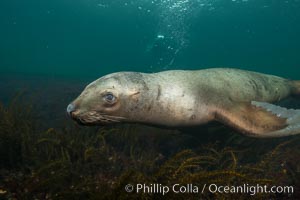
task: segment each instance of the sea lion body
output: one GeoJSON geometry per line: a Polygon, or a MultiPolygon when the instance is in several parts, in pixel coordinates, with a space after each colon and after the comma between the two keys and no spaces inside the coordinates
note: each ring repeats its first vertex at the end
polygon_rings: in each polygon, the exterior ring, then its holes
{"type": "MultiPolygon", "coordinates": [[[[216,120],[229,125],[243,132],[253,136],[272,137],[272,133],[289,127],[288,120],[289,116],[277,117],[283,110],[276,107],[276,112],[270,108],[270,104],[260,104],[259,102],[269,103],[279,101],[289,96],[299,92],[299,82],[291,81],[280,77],[242,70],[225,68],[214,68],[210,69],[193,71],[185,70],[173,70],[156,73],[120,72],[107,75],[99,79],[88,85],[81,95],[71,104],[73,109],[70,113],[73,118],[83,124],[104,124],[112,122],[128,122],[141,123],[174,127],[201,125],[210,121],[216,120]],[[111,95],[114,97],[113,102],[107,102],[107,94],[111,95]]],[[[276,136],[288,135],[281,133],[275,133],[276,136]]],[[[298,117],[298,111],[293,117],[298,117]]]]}
{"type": "Polygon", "coordinates": [[[245,102],[254,101],[271,102],[278,101],[290,95],[292,90],[291,86],[287,80],[276,76],[264,75],[258,73],[232,69],[222,69],[213,69],[193,71],[176,70],[172,71],[168,71],[152,74],[142,74],[146,84],[149,89],[147,97],[143,99],[143,105],[148,102],[147,108],[153,107],[153,113],[157,115],[155,118],[157,123],[161,123],[165,125],[171,126],[194,125],[209,122],[213,117],[214,111],[235,102],[245,102]]]}

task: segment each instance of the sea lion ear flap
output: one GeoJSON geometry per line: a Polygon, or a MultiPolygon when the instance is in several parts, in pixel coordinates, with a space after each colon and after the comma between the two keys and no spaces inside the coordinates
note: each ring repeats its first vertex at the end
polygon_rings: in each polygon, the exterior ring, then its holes
{"type": "Polygon", "coordinates": [[[140,91],[136,90],[132,90],[134,91],[130,91],[129,96],[131,98],[136,101],[137,101],[140,93],[140,91]]]}
{"type": "Polygon", "coordinates": [[[216,110],[215,116],[216,120],[235,128],[244,133],[250,136],[259,137],[276,137],[290,135],[286,132],[281,134],[276,133],[279,131],[281,132],[289,127],[289,114],[294,115],[292,111],[286,109],[275,105],[263,102],[257,102],[253,101],[248,103],[244,102],[234,102],[230,105],[225,106],[220,109],[216,110]]]}

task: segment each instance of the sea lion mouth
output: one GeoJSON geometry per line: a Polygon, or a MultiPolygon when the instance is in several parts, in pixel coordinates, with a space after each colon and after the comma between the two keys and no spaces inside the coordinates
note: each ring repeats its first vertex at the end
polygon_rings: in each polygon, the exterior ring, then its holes
{"type": "Polygon", "coordinates": [[[120,122],[125,120],[125,118],[123,117],[108,115],[103,113],[99,113],[95,111],[92,111],[77,115],[76,115],[72,113],[71,115],[72,119],[76,121],[79,125],[93,126],[94,125],[105,125],[115,123],[120,123],[120,122]]]}

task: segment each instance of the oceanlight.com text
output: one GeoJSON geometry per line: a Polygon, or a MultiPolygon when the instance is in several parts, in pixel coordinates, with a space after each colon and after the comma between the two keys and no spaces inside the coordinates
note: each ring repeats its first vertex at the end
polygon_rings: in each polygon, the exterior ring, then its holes
{"type": "Polygon", "coordinates": [[[132,184],[127,184],[125,187],[125,191],[129,193],[133,193],[156,194],[160,194],[164,195],[171,192],[174,193],[178,193],[185,194],[183,193],[192,194],[203,194],[208,192],[211,193],[234,194],[244,194],[255,195],[260,193],[281,194],[294,194],[294,186],[273,186],[256,184],[256,185],[245,184],[237,186],[231,185],[220,185],[212,183],[213,184],[205,184],[201,185],[191,184],[174,184],[169,186],[157,183],[147,184],[138,183],[134,185],[132,184]]]}

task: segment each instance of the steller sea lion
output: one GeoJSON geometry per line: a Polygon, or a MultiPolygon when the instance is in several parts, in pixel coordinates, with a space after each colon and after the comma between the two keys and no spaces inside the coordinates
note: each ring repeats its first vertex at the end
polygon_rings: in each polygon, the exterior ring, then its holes
{"type": "Polygon", "coordinates": [[[192,71],[186,70],[173,70],[156,73],[122,72],[113,73],[102,77],[88,85],[77,99],[76,99],[67,107],[67,111],[71,118],[84,125],[102,125],[119,122],[134,123],[140,123],[173,127],[191,126],[200,125],[215,120],[232,127],[250,136],[261,137],[276,137],[292,135],[300,133],[300,110],[287,109],[270,103],[279,101],[289,96],[300,94],[300,81],[294,81],[275,76],[236,69],[224,68],[213,68],[209,69],[192,71]]]}

